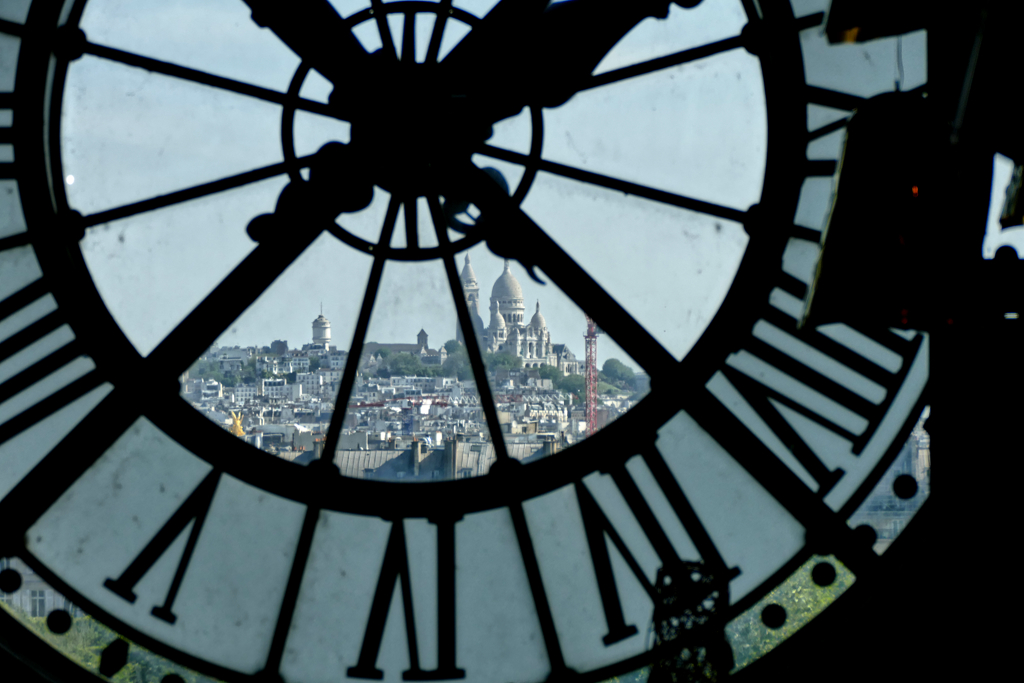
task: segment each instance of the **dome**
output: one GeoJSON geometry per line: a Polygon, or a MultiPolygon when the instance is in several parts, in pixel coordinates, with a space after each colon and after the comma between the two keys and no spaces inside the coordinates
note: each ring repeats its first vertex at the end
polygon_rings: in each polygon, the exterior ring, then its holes
{"type": "Polygon", "coordinates": [[[477,282],[475,274],[470,262],[470,255],[467,253],[465,258],[464,267],[459,278],[464,285],[475,286],[477,282]]]}
{"type": "Polygon", "coordinates": [[[530,322],[530,326],[538,330],[546,328],[546,321],[542,314],[540,313],[539,308],[539,300],[536,305],[536,311],[532,318],[530,322]]]}
{"type": "Polygon", "coordinates": [[[523,295],[521,287],[517,280],[510,270],[509,260],[506,258],[503,272],[499,277],[492,288],[491,297],[493,299],[505,300],[512,299],[522,299],[523,295]]]}
{"type": "Polygon", "coordinates": [[[502,329],[506,327],[504,319],[500,312],[500,305],[495,302],[495,310],[491,317],[491,326],[498,329],[502,329]]]}

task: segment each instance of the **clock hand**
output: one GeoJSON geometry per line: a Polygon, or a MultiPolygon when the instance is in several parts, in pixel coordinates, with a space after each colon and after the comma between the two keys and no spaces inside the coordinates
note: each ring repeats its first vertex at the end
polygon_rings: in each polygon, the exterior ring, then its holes
{"type": "Polygon", "coordinates": [[[252,9],[252,18],[259,26],[269,28],[292,50],[335,85],[361,78],[369,62],[368,55],[339,14],[326,0],[293,0],[283,3],[272,0],[243,0],[252,9]]]}
{"type": "MultiPolygon", "coordinates": [[[[441,63],[456,94],[473,97],[490,123],[516,114],[527,104],[554,107],[565,103],[613,46],[636,25],[648,17],[666,18],[671,0],[642,0],[625,4],[614,0],[571,0],[549,5],[542,11],[537,11],[537,1],[514,3],[510,0],[503,0],[485,18],[441,63]]],[[[698,2],[676,0],[677,4],[690,7],[698,2]]]]}

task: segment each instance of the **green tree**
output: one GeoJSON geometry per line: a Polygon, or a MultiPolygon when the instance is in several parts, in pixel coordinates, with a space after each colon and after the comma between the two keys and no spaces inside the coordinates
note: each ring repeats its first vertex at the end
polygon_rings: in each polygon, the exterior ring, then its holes
{"type": "Polygon", "coordinates": [[[447,377],[455,377],[460,381],[464,381],[473,379],[473,374],[466,349],[461,345],[456,343],[454,350],[450,351],[448,357],[441,368],[441,375],[447,377]]]}
{"type": "Polygon", "coordinates": [[[585,379],[582,375],[574,374],[570,374],[561,379],[555,387],[562,392],[572,393],[578,396],[582,396],[585,391],[585,379]]]}
{"type": "Polygon", "coordinates": [[[853,583],[855,579],[852,573],[835,558],[812,556],[808,561],[759,601],[728,624],[726,628],[727,637],[731,644],[736,665],[742,667],[752,662],[773,649],[805,625],[842,595],[853,583]],[[761,613],[770,604],[780,605],[785,611],[786,619],[781,627],[772,629],[767,627],[760,618],[761,613]],[[835,579],[827,586],[820,586],[812,578],[813,567],[825,560],[835,568],[835,579]]]}
{"type": "Polygon", "coordinates": [[[454,339],[452,339],[445,342],[443,346],[449,355],[456,353],[460,349],[462,348],[462,344],[454,339]]]}
{"type": "Polygon", "coordinates": [[[387,359],[392,353],[390,349],[386,348],[380,348],[377,352],[383,359],[387,359]]]}
{"type": "Polygon", "coordinates": [[[377,375],[383,377],[402,376],[424,376],[424,367],[418,356],[408,353],[395,353],[386,357],[382,363],[382,367],[378,371],[377,375]]]}
{"type": "Polygon", "coordinates": [[[497,353],[489,353],[485,352],[484,357],[485,363],[488,369],[492,371],[499,368],[518,369],[522,367],[522,359],[515,355],[508,353],[501,352],[497,353]]]}
{"type": "MultiPolygon", "coordinates": [[[[55,649],[90,672],[97,673],[102,652],[105,647],[118,638],[117,634],[89,616],[74,617],[70,631],[60,635],[54,634],[47,628],[45,617],[28,617],[22,610],[0,603],[16,619],[55,649]]],[[[181,666],[132,643],[129,650],[128,662],[111,680],[117,683],[159,683],[169,674],[176,674],[188,683],[214,683],[214,680],[181,666]]]]}
{"type": "Polygon", "coordinates": [[[612,358],[607,360],[604,364],[602,370],[603,374],[607,377],[610,382],[627,382],[633,380],[635,373],[633,369],[616,359],[612,358]]]}
{"type": "Polygon", "coordinates": [[[321,367],[321,358],[318,356],[311,356],[309,359],[309,372],[314,372],[321,367]]]}
{"type": "Polygon", "coordinates": [[[558,382],[565,376],[563,374],[556,366],[544,365],[539,368],[539,374],[542,379],[552,380],[554,385],[557,386],[558,382]]]}

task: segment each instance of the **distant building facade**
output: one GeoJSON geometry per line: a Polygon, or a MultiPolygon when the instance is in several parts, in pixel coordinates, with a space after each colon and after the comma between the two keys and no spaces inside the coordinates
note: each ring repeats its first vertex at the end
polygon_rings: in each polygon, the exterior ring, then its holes
{"type": "MultiPolygon", "coordinates": [[[[579,374],[581,364],[565,344],[553,344],[538,300],[533,316],[526,322],[526,309],[522,289],[511,270],[508,258],[504,263],[504,270],[492,287],[490,299],[490,322],[484,329],[479,312],[479,286],[468,253],[460,277],[464,294],[476,332],[484,351],[495,353],[506,353],[522,358],[524,368],[538,368],[546,365],[556,367],[564,374],[579,374]]],[[[460,326],[456,329],[458,341],[464,341],[460,326]]]]}

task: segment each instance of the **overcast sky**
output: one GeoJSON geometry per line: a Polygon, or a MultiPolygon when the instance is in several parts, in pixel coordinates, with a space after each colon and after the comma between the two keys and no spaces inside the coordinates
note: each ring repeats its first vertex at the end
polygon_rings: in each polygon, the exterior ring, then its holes
{"type": "MultiPolygon", "coordinates": [[[[579,94],[560,108],[545,111],[543,155],[545,159],[743,210],[760,199],[767,137],[759,61],[741,49],[579,94]]],[[[281,108],[274,104],[87,56],[70,66],[62,123],[63,160],[71,206],[87,214],[281,161],[281,108]]],[[[679,359],[699,337],[724,298],[746,246],[746,235],[738,224],[541,173],[522,208],[679,359]]],[[[244,232],[253,215],[272,211],[286,177],[279,176],[232,191],[91,228],[81,247],[108,307],[142,353],[148,353],[254,246],[244,232]]],[[[90,0],[82,24],[90,40],[284,92],[300,60],[269,31],[256,27],[241,0],[90,0]]],[[[220,344],[263,345],[284,338],[294,347],[311,340],[311,323],[321,309],[331,321],[334,342],[344,349],[350,342],[370,264],[369,257],[324,234],[222,336],[220,344]]],[[[440,261],[387,264],[369,333],[372,341],[411,343],[422,327],[434,347],[455,335],[454,307],[440,261]]],[[[706,0],[693,11],[673,6],[668,19],[643,21],[605,57],[598,73],[739,34],[745,20],[739,1],[706,0]]],[[[582,357],[583,312],[553,285],[537,285],[515,261],[512,268],[523,288],[529,317],[539,299],[554,343],[566,343],[582,357]]],[[[893,88],[895,42],[879,41],[807,66],[808,79],[865,58],[876,67],[862,87],[864,95],[893,88]]],[[[312,114],[297,115],[294,132],[298,154],[310,154],[330,140],[348,141],[349,125],[312,114]]],[[[376,239],[389,196],[378,187],[373,204],[362,212],[339,216],[338,223],[359,236],[376,239]]],[[[526,153],[534,133],[525,114],[497,124],[490,144],[526,153]]],[[[487,324],[489,293],[503,263],[480,245],[471,253],[481,292],[481,315],[487,324]]],[[[923,61],[904,41],[905,88],[923,78],[923,61]]],[[[302,87],[305,98],[325,100],[332,86],[313,71],[302,87]]],[[[476,164],[498,168],[515,188],[523,167],[477,156],[476,164]]],[[[449,20],[442,47],[442,55],[466,34],[467,26],[449,20]]],[[[370,50],[381,40],[372,22],[365,22],[355,33],[370,50]]],[[[599,344],[599,363],[612,356],[630,362],[605,336],[599,344]]],[[[369,5],[368,1],[333,1],[343,17],[369,5]]],[[[418,53],[430,32],[432,14],[417,21],[418,53]]],[[[454,3],[483,16],[493,1],[454,3]]],[[[401,40],[401,21],[391,23],[396,42],[401,40]]],[[[421,237],[432,230],[423,222],[421,237]]]]}

